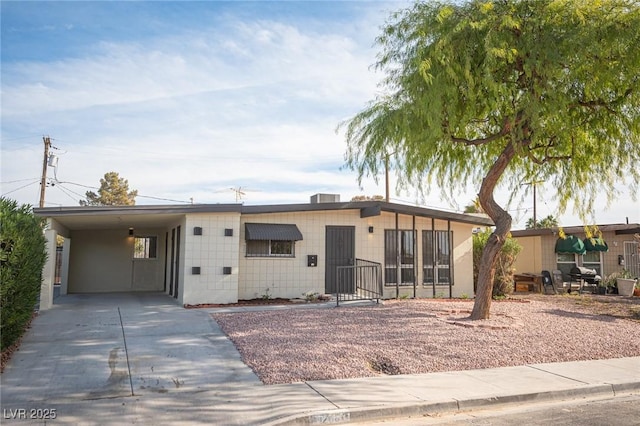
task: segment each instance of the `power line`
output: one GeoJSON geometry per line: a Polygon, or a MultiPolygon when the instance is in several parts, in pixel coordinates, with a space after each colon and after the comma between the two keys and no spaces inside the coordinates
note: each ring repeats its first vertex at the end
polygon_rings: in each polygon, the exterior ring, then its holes
{"type": "MultiPolygon", "coordinates": [[[[68,189],[65,189],[62,185],[58,185],[58,189],[62,190],[61,191],[75,202],[79,202],[80,201],[69,194],[69,193],[70,192],[77,195],[79,195],[78,194],[68,189]]],[[[82,199],[82,196],[81,197],[82,199]]]]}
{"type": "MultiPolygon", "coordinates": [[[[179,200],[172,199],[138,194],[136,197],[152,199],[163,201],[177,202],[180,203],[191,204],[191,201],[179,200]]],[[[85,188],[96,190],[99,190],[100,188],[81,184],[73,182],[67,181],[59,182],[57,184],[70,184],[85,188]]],[[[84,195],[80,195],[80,196],[84,198],[84,195]]],[[[70,189],[66,188],[72,192],[70,189]]]]}
{"type": "Polygon", "coordinates": [[[191,201],[177,200],[165,198],[151,196],[139,195],[140,194],[136,195],[136,199],[138,197],[152,199],[164,201],[178,202],[180,203],[191,204],[191,201]]]}
{"type": "Polygon", "coordinates": [[[20,140],[28,139],[38,137],[42,135],[28,135],[30,136],[25,136],[8,139],[2,139],[2,142],[7,143],[5,142],[10,142],[20,140]]]}
{"type": "Polygon", "coordinates": [[[98,187],[90,186],[85,185],[72,182],[68,181],[59,181],[56,183],[63,184],[70,184],[86,188],[90,189],[94,189],[98,190],[99,189],[98,187]]]}
{"type": "Polygon", "coordinates": [[[38,178],[33,181],[27,184],[12,190],[2,194],[2,196],[4,196],[10,194],[19,190],[27,187],[36,183],[41,179],[38,178]]]}
{"type": "Polygon", "coordinates": [[[22,182],[29,181],[34,181],[32,180],[37,179],[39,180],[41,178],[30,178],[26,179],[22,179],[10,181],[2,182],[0,182],[0,184],[9,184],[22,182]]]}

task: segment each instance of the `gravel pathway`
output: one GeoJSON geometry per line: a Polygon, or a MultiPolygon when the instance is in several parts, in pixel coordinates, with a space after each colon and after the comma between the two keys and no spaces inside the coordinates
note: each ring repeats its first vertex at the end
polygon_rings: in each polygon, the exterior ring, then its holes
{"type": "Polygon", "coordinates": [[[640,324],[634,321],[602,315],[587,307],[538,301],[493,301],[491,320],[470,322],[466,319],[473,305],[473,301],[399,300],[373,306],[347,307],[320,309],[295,309],[221,314],[213,313],[213,317],[237,347],[245,363],[251,367],[265,384],[289,383],[310,380],[368,377],[384,374],[409,374],[500,367],[539,363],[640,356],[640,324]]]}

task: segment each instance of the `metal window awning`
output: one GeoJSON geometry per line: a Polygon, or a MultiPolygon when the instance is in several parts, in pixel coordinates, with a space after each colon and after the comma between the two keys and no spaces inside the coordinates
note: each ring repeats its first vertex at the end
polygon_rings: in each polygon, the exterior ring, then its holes
{"type": "Polygon", "coordinates": [[[247,241],[252,240],[267,240],[290,241],[296,241],[303,240],[303,236],[298,228],[295,224],[279,224],[257,223],[245,223],[246,238],[247,241]]]}
{"type": "Polygon", "coordinates": [[[567,235],[566,238],[560,238],[556,241],[555,250],[556,253],[573,253],[582,255],[586,253],[585,245],[583,241],[577,237],[573,235],[567,235]]]}
{"type": "Polygon", "coordinates": [[[608,252],[608,245],[603,238],[585,238],[583,242],[585,246],[586,251],[595,251],[608,252]]]}

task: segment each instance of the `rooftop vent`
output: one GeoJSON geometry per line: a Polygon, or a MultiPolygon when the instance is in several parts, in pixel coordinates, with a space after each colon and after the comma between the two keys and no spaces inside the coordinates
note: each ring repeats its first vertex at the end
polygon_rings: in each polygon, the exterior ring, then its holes
{"type": "Polygon", "coordinates": [[[310,200],[311,204],[328,203],[335,203],[340,202],[340,195],[338,194],[316,194],[312,196],[311,196],[310,200]]]}

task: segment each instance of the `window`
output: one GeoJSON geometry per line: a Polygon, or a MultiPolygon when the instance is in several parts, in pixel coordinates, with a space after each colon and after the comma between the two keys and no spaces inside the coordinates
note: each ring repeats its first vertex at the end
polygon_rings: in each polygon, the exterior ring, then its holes
{"type": "Polygon", "coordinates": [[[400,285],[410,285],[414,284],[415,280],[414,264],[415,252],[414,238],[415,234],[413,230],[385,230],[385,285],[395,285],[397,282],[397,268],[398,258],[397,254],[398,242],[398,235],[400,239],[400,270],[401,276],[400,285]]]}
{"type": "Polygon", "coordinates": [[[299,241],[303,239],[302,234],[295,224],[245,223],[246,250],[246,257],[295,257],[295,241],[299,241]]]}
{"type": "Polygon", "coordinates": [[[570,281],[570,273],[571,269],[577,265],[576,261],[575,254],[569,253],[557,253],[557,269],[562,272],[563,280],[567,282],[570,281]]]}
{"type": "Polygon", "coordinates": [[[155,259],[157,256],[157,236],[146,236],[142,237],[136,236],[134,242],[134,259],[155,259]]]}
{"type": "Polygon", "coordinates": [[[246,248],[246,257],[295,257],[295,241],[287,240],[248,240],[246,248]]]}
{"type": "Polygon", "coordinates": [[[596,270],[596,274],[602,276],[602,271],[601,252],[597,251],[588,251],[583,255],[582,262],[583,267],[596,270]]]}
{"type": "Polygon", "coordinates": [[[451,233],[448,231],[440,231],[424,230],[422,234],[423,250],[423,284],[433,284],[448,285],[451,281],[451,260],[450,237],[451,233]]]}

